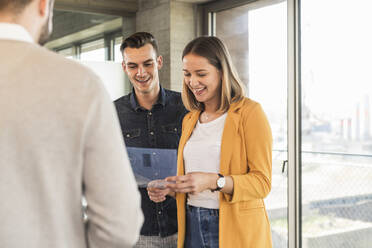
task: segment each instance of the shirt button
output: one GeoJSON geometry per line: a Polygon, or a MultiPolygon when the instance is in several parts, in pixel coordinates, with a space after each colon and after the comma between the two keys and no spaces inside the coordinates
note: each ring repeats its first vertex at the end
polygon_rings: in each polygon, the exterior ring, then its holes
{"type": "Polygon", "coordinates": [[[157,213],[160,215],[163,213],[160,211],[157,213]]]}
{"type": "Polygon", "coordinates": [[[177,131],[177,128],[174,128],[174,131],[177,131]]]}
{"type": "Polygon", "coordinates": [[[154,135],[154,132],[152,131],[151,130],[150,135],[154,135]]]}
{"type": "Polygon", "coordinates": [[[131,134],[126,134],[126,138],[127,136],[129,139],[130,135],[131,134]]]}
{"type": "Polygon", "coordinates": [[[149,114],[151,117],[152,113],[153,112],[148,112],[148,116],[149,114]]]}

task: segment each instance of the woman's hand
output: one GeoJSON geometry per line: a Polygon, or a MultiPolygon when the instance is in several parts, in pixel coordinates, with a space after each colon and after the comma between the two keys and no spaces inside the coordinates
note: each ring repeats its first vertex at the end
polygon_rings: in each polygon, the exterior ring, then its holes
{"type": "Polygon", "coordinates": [[[171,183],[166,186],[169,189],[175,192],[183,193],[187,193],[194,194],[199,193],[205,190],[216,189],[217,187],[216,183],[219,176],[215,173],[196,172],[192,172],[182,176],[175,176],[164,179],[169,182],[174,182],[176,183],[171,183]]]}
{"type": "Polygon", "coordinates": [[[154,180],[149,183],[147,189],[148,195],[150,199],[151,200],[157,203],[165,200],[167,195],[169,195],[173,197],[175,197],[175,193],[170,191],[172,190],[171,189],[166,187],[166,185],[170,184],[170,183],[164,180],[154,180]]]}

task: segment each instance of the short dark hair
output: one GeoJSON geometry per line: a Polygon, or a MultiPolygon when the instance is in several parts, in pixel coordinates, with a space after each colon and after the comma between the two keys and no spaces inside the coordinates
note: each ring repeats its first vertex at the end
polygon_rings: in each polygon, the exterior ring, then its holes
{"type": "Polygon", "coordinates": [[[34,0],[0,0],[0,10],[3,10],[8,9],[15,12],[19,12],[23,10],[24,8],[25,7],[33,1],[34,0]]]}
{"type": "Polygon", "coordinates": [[[151,34],[147,32],[139,32],[135,33],[130,36],[123,41],[120,48],[121,53],[123,54],[124,49],[128,47],[133,48],[140,48],[146,45],[147,44],[151,44],[155,51],[157,57],[158,55],[158,47],[157,42],[152,34],[151,34]]]}

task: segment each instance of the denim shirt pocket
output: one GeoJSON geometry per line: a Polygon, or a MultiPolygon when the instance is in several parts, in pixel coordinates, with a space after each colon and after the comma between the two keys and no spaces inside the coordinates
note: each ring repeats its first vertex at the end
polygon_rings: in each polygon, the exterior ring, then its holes
{"type": "Polygon", "coordinates": [[[181,131],[177,124],[173,123],[175,124],[171,124],[163,125],[161,127],[163,133],[167,133],[178,134],[178,136],[181,132],[181,131]]]}
{"type": "Polygon", "coordinates": [[[140,136],[141,131],[138,127],[137,129],[133,129],[123,130],[123,135],[125,139],[132,139],[140,136]]]}

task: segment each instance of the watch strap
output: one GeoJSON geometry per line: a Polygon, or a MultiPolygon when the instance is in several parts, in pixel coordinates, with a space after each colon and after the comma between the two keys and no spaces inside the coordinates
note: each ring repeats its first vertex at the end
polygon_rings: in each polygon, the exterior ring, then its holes
{"type": "MultiPolygon", "coordinates": [[[[222,188],[218,186],[217,181],[216,182],[217,188],[216,189],[212,189],[211,192],[220,191],[222,188]]],[[[223,178],[224,176],[222,174],[218,173],[219,178],[217,180],[220,178],[223,178]]]]}

